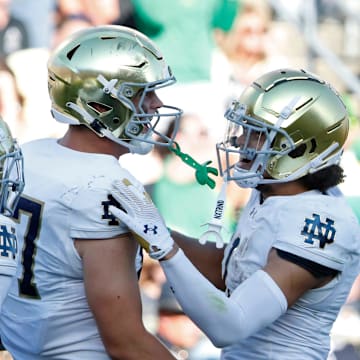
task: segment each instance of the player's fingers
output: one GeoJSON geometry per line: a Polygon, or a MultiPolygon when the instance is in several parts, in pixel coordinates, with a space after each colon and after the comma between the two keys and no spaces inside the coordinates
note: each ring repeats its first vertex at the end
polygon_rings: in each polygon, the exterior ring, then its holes
{"type": "Polygon", "coordinates": [[[138,195],[131,189],[135,187],[126,179],[118,180],[112,183],[112,195],[117,202],[130,214],[141,214],[141,208],[142,200],[140,200],[138,195]]]}
{"type": "Polygon", "coordinates": [[[112,205],[109,206],[109,211],[117,218],[122,222],[126,224],[129,219],[129,215],[125,211],[118,208],[112,205]]]}
{"type": "Polygon", "coordinates": [[[144,192],[136,188],[128,179],[124,178],[122,179],[113,181],[112,186],[112,188],[114,192],[115,198],[122,203],[125,201],[135,202],[136,204],[141,203],[145,200],[147,199],[144,192]]]}
{"type": "Polygon", "coordinates": [[[112,194],[115,199],[122,204],[130,200],[128,192],[122,180],[117,180],[112,183],[112,194]]]}

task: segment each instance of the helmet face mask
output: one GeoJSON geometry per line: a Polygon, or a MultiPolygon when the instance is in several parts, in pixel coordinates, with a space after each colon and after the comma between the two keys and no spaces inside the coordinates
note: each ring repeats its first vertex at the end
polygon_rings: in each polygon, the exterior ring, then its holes
{"type": "Polygon", "coordinates": [[[48,80],[50,97],[52,101],[52,113],[56,120],[75,125],[85,125],[101,137],[106,137],[128,148],[131,152],[143,154],[149,152],[155,144],[163,146],[172,146],[176,132],[170,138],[162,134],[161,129],[167,128],[163,120],[174,121],[178,123],[182,111],[174,106],[162,105],[155,114],[149,113],[144,104],[148,96],[159,89],[174,84],[176,80],[155,44],[142,34],[132,29],[120,26],[101,26],[79,32],[56,49],[49,60],[48,65],[49,75],[48,80]]]}
{"type": "Polygon", "coordinates": [[[264,75],[256,81],[244,91],[239,100],[233,102],[225,114],[228,124],[223,141],[217,144],[220,173],[226,176],[227,180],[235,180],[239,186],[254,188],[259,184],[282,183],[296,180],[305,175],[331,165],[339,163],[343,145],[346,139],[348,131],[348,117],[345,106],[337,94],[329,85],[304,71],[284,70],[279,70],[264,75]],[[223,154],[225,154],[225,165],[223,166],[223,154]]]}
{"type": "MultiPolygon", "coordinates": [[[[295,148],[295,144],[284,130],[276,126],[271,125],[250,117],[246,115],[246,106],[234,100],[231,107],[226,112],[225,117],[229,120],[227,126],[225,133],[225,139],[217,145],[218,156],[220,157],[220,150],[225,153],[227,179],[239,181],[242,187],[255,187],[260,183],[274,182],[269,177],[266,171],[266,166],[270,157],[280,157],[285,155],[295,148]],[[272,146],[276,137],[283,137],[282,145],[279,149],[272,146]]],[[[224,172],[220,160],[219,162],[222,175],[224,172]]]]}
{"type": "MultiPolygon", "coordinates": [[[[148,113],[144,106],[145,97],[150,93],[167,86],[171,85],[176,81],[171,77],[168,81],[164,82],[163,81],[144,84],[140,91],[140,96],[138,100],[135,104],[135,108],[132,111],[132,115],[129,120],[124,132],[126,137],[130,139],[130,143],[136,143],[140,140],[148,144],[152,147],[154,144],[162,146],[168,146],[172,144],[178,130],[180,117],[182,111],[175,107],[167,105],[164,105],[154,113],[148,113]],[[169,136],[162,132],[164,128],[163,119],[168,120],[174,119],[174,130],[169,136]]],[[[167,129],[170,122],[166,126],[167,129]]]]}
{"type": "Polygon", "coordinates": [[[14,213],[16,207],[24,187],[24,177],[23,158],[22,153],[16,141],[12,137],[9,129],[5,122],[0,119],[0,214],[11,217],[14,213]]]}

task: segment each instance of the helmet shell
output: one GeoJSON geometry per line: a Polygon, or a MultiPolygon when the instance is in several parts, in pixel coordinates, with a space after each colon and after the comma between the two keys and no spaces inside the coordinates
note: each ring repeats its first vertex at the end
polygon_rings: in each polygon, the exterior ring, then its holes
{"type": "Polygon", "coordinates": [[[172,76],[169,68],[160,52],[153,42],[141,33],[133,29],[122,26],[110,25],[87,29],[76,33],[56,48],[48,61],[48,87],[53,109],[62,114],[69,124],[83,124],[96,131],[94,127],[89,124],[80,113],[67,105],[72,102],[77,105],[93,118],[96,118],[101,127],[108,128],[116,137],[125,138],[124,129],[135,110],[130,99],[146,84],[154,82],[166,82],[172,76]],[[100,74],[107,80],[116,79],[115,89],[119,92],[117,97],[104,91],[104,86],[97,80],[100,74]],[[100,104],[105,111],[99,112],[97,104],[100,104]]]}
{"type": "MultiPolygon", "coordinates": [[[[299,169],[303,167],[323,152],[334,143],[338,143],[339,147],[327,156],[324,160],[333,156],[344,145],[349,129],[349,122],[347,110],[338,93],[327,83],[321,80],[314,75],[302,70],[282,69],[265,74],[250,85],[241,95],[239,102],[246,105],[246,115],[275,127],[281,113],[295,97],[299,98],[295,106],[287,117],[282,122],[280,126],[292,140],[296,147],[295,151],[285,152],[289,144],[284,135],[278,132],[270,148],[283,153],[270,156],[266,166],[266,171],[273,179],[284,179],[299,169]]],[[[298,178],[307,174],[303,172],[298,178]]]]}

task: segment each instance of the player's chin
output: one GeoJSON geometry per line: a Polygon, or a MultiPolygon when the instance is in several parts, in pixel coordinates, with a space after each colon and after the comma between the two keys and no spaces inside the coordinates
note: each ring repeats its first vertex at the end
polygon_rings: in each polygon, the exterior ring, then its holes
{"type": "Polygon", "coordinates": [[[236,168],[238,168],[244,170],[250,170],[251,166],[253,162],[252,160],[245,159],[241,159],[238,163],[237,161],[236,168]]]}

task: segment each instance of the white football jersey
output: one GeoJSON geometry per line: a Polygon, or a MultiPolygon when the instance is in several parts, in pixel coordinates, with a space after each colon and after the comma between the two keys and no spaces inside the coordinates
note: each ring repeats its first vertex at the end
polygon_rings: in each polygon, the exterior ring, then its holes
{"type": "Polygon", "coordinates": [[[226,249],[223,264],[223,273],[229,294],[242,282],[257,270],[263,268],[267,262],[268,253],[273,248],[279,249],[335,270],[339,271],[338,275],[323,287],[307,291],[287,312],[271,325],[237,344],[223,349],[221,359],[226,360],[252,359],[297,360],[322,360],[327,358],[330,340],[329,333],[341,307],[345,301],[355,278],[359,274],[360,232],[358,221],[342,196],[335,196],[335,191],[326,195],[316,191],[310,191],[294,196],[271,196],[260,205],[259,192],[254,190],[248,203],[241,215],[237,229],[226,249]]]}
{"type": "MultiPolygon", "coordinates": [[[[54,138],[30,142],[22,146],[25,162],[25,188],[14,216],[15,220],[19,222],[18,239],[21,259],[18,263],[17,272],[8,295],[4,303],[0,323],[1,337],[5,346],[17,360],[39,359],[76,360],[80,359],[95,360],[109,359],[103,345],[94,319],[87,302],[83,281],[82,261],[75,248],[73,239],[104,239],[113,237],[129,231],[126,226],[122,225],[108,212],[109,204],[114,201],[111,197],[111,184],[114,179],[127,178],[136,186],[143,188],[127,171],[121,168],[117,159],[109,155],[79,152],[59,145],[54,138]]],[[[141,268],[142,255],[139,249],[134,265],[139,272],[141,268]]]]}
{"type": "Polygon", "coordinates": [[[13,221],[9,218],[5,216],[0,214],[0,309],[7,294],[10,285],[11,279],[16,273],[16,268],[18,248],[15,225],[13,221]]]}

